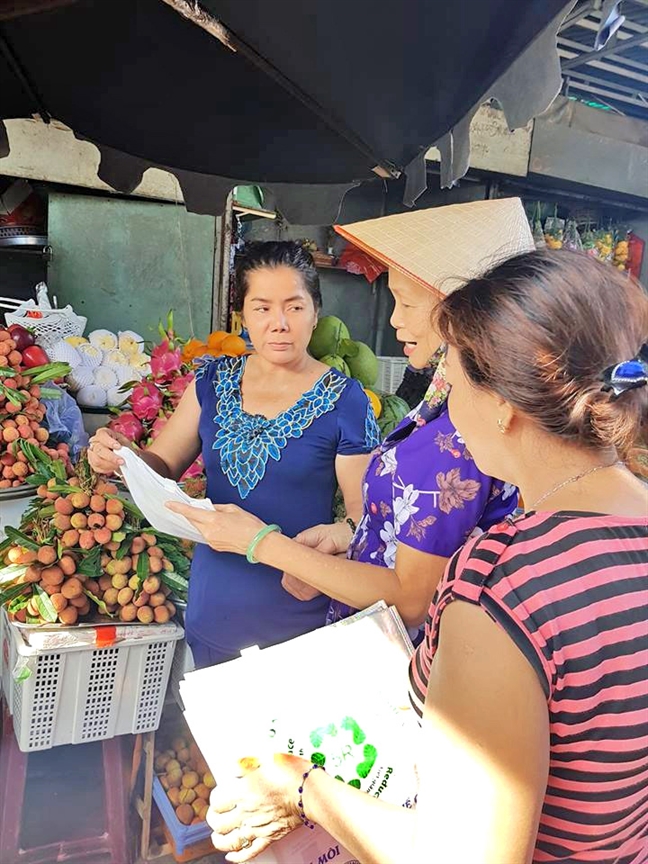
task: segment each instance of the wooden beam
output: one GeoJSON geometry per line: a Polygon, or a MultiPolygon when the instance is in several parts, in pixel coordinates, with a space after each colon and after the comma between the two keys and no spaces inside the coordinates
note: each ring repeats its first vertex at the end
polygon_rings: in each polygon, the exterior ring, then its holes
{"type": "Polygon", "coordinates": [[[226,47],[231,51],[236,52],[236,48],[233,43],[229,31],[220,22],[200,7],[197,3],[186,0],[161,0],[192,23],[204,30],[217,39],[226,47]]]}
{"type": "Polygon", "coordinates": [[[73,4],[78,0],[0,0],[0,20],[8,20],[32,14],[50,11],[56,8],[73,4]]]}

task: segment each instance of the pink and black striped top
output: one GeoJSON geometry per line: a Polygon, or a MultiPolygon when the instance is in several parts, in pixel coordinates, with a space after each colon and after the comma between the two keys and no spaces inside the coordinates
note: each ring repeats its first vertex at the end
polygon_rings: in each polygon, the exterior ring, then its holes
{"type": "Polygon", "coordinates": [[[504,522],[467,544],[453,557],[435,596],[425,628],[425,638],[414,655],[410,669],[411,699],[420,716],[438,638],[440,617],[447,604],[457,599],[478,604],[509,634],[537,672],[547,698],[550,723],[550,759],[549,774],[533,862],[565,862],[572,864],[646,864],[648,857],[648,521],[604,515],[560,512],[530,514],[514,522],[504,522]]]}

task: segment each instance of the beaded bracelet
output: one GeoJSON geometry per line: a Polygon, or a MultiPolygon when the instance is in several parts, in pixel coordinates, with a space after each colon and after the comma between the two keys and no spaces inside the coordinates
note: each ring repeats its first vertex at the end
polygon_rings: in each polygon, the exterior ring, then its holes
{"type": "Polygon", "coordinates": [[[260,562],[254,557],[254,553],[259,543],[270,533],[277,532],[281,533],[280,525],[272,524],[264,526],[254,537],[247,548],[246,556],[247,560],[250,564],[257,564],[260,562]]]}
{"type": "Polygon", "coordinates": [[[299,796],[298,805],[298,810],[299,816],[303,824],[312,830],[316,825],[308,819],[305,814],[303,802],[303,792],[306,781],[312,771],[316,769],[320,769],[325,770],[323,766],[316,763],[313,763],[309,769],[303,774],[302,782],[298,789],[299,796]]]}
{"type": "Polygon", "coordinates": [[[353,536],[355,536],[357,530],[357,526],[353,519],[352,520],[349,516],[345,519],[346,523],[350,528],[353,536]]]}

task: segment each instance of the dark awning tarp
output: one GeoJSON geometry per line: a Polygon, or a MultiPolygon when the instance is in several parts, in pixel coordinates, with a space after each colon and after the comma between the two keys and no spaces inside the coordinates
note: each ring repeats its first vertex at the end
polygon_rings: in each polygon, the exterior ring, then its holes
{"type": "MultiPolygon", "coordinates": [[[[130,192],[150,164],[170,170],[179,177],[189,208],[218,213],[231,186],[255,182],[287,202],[298,199],[293,184],[309,184],[323,194],[324,209],[330,209],[348,186],[381,173],[406,173],[408,204],[425,188],[424,153],[434,143],[442,150],[444,184],[449,185],[467,169],[467,128],[471,114],[489,95],[499,99],[512,127],[526,122],[549,103],[561,85],[554,36],[564,13],[573,4],[560,0],[405,0],[378,3],[374,0],[202,0],[201,7],[230,31],[234,51],[161,0],[52,0],[52,10],[3,17],[0,1],[0,120],[38,114],[64,122],[78,136],[96,143],[102,153],[101,176],[115,188],[130,192]]],[[[34,7],[34,0],[12,0],[9,8],[34,7]]]]}

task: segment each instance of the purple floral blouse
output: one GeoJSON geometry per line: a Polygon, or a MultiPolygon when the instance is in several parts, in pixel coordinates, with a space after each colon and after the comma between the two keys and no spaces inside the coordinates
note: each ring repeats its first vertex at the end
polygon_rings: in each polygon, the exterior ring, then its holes
{"type": "MultiPolygon", "coordinates": [[[[449,558],[473,535],[487,530],[513,512],[517,506],[518,496],[516,487],[485,475],[479,470],[450,419],[446,405],[447,389],[444,378],[435,377],[421,406],[410,413],[373,454],[364,479],[363,497],[364,503],[363,515],[348,552],[349,559],[394,568],[397,546],[401,543],[426,553],[449,558]]],[[[356,611],[334,599],[330,604],[327,624],[340,620],[356,611]]]]}

